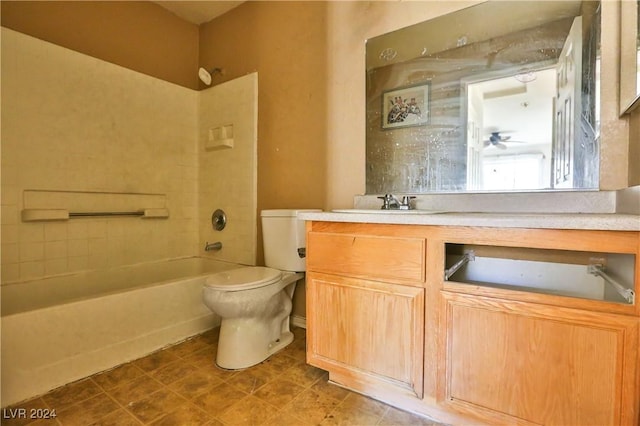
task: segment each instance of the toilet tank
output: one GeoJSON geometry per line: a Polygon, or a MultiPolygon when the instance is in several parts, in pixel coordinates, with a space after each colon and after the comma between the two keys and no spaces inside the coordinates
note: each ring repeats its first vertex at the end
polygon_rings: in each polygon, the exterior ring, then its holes
{"type": "Polygon", "coordinates": [[[301,272],[306,270],[305,258],[300,258],[298,254],[298,248],[306,248],[305,221],[297,219],[298,212],[307,211],[322,211],[317,209],[300,210],[288,209],[281,209],[279,210],[265,210],[261,211],[262,230],[265,266],[281,270],[301,272]]]}

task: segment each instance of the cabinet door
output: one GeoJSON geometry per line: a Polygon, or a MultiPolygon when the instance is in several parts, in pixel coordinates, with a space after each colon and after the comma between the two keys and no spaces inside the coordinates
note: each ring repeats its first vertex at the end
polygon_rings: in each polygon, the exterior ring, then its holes
{"type": "Polygon", "coordinates": [[[422,397],[423,350],[424,340],[424,288],[361,280],[311,272],[307,276],[307,360],[312,365],[347,376],[354,377],[364,374],[422,397]]]}
{"type": "Polygon", "coordinates": [[[444,375],[440,394],[444,403],[458,410],[479,414],[493,422],[516,424],[574,425],[602,425],[637,424],[638,397],[636,390],[638,354],[637,350],[638,330],[638,319],[630,316],[601,313],[443,292],[446,345],[443,348],[444,375]]]}

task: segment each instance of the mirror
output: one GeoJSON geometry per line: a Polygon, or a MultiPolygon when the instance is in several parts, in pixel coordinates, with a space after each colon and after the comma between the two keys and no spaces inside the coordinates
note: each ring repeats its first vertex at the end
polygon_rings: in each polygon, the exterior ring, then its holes
{"type": "Polygon", "coordinates": [[[490,1],[367,40],[366,49],[366,194],[480,191],[520,191],[599,188],[599,71],[600,7],[597,1],[490,1]]]}
{"type": "Polygon", "coordinates": [[[625,1],[621,2],[621,35],[620,40],[621,46],[621,56],[620,109],[622,113],[629,113],[640,105],[640,0],[636,1],[625,1]]]}

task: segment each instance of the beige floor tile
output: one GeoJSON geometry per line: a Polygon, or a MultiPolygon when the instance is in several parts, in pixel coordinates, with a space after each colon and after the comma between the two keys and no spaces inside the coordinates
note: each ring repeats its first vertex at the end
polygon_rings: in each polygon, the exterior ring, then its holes
{"type": "Polygon", "coordinates": [[[65,426],[69,425],[120,426],[157,424],[171,426],[226,426],[247,424],[272,426],[347,425],[359,425],[378,424],[382,426],[399,425],[438,426],[438,424],[328,383],[328,373],[304,363],[305,329],[293,328],[295,339],[289,347],[265,361],[248,369],[232,371],[219,368],[215,364],[218,330],[213,330],[135,361],[57,389],[42,397],[17,405],[12,408],[45,408],[56,409],[57,418],[49,421],[27,422],[22,419],[2,419],[2,426],[65,426]]]}
{"type": "Polygon", "coordinates": [[[316,424],[320,423],[324,418],[338,406],[338,401],[326,395],[307,389],[299,395],[292,401],[283,408],[282,413],[294,416],[316,424]]]}
{"type": "Polygon", "coordinates": [[[145,398],[152,393],[161,389],[162,385],[157,381],[146,375],[144,375],[122,385],[108,391],[108,394],[113,397],[116,401],[125,406],[145,398]]]}
{"type": "MultiPolygon", "coordinates": [[[[28,422],[28,426],[59,426],[61,423],[56,420],[56,418],[49,418],[43,419],[45,418],[41,419],[37,419],[29,423],[28,422]]],[[[1,425],[5,426],[5,422],[3,421],[2,421],[1,425]]]]}
{"type": "Polygon", "coordinates": [[[129,413],[125,410],[121,408],[109,414],[89,426],[139,426],[142,424],[137,420],[129,413]]]}
{"type": "Polygon", "coordinates": [[[184,360],[177,360],[149,373],[150,376],[162,383],[166,385],[174,382],[185,377],[190,374],[198,371],[198,368],[192,364],[184,362],[184,360]]]}
{"type": "Polygon", "coordinates": [[[127,363],[110,370],[98,374],[92,377],[92,380],[104,389],[107,390],[111,389],[130,381],[143,375],[143,371],[131,363],[127,363]]]}
{"type": "Polygon", "coordinates": [[[374,414],[379,417],[382,417],[385,413],[389,406],[383,403],[357,393],[350,392],[340,405],[340,407],[349,410],[353,410],[357,409],[374,414]]]}
{"type": "Polygon", "coordinates": [[[341,405],[334,410],[321,421],[320,425],[325,426],[333,425],[348,426],[358,425],[359,426],[375,426],[381,418],[381,416],[375,413],[365,410],[359,409],[355,409],[352,407],[346,407],[341,405]]]}
{"type": "Polygon", "coordinates": [[[212,371],[201,369],[195,369],[197,370],[187,375],[183,378],[174,382],[169,385],[170,389],[187,399],[191,399],[203,393],[220,384],[223,381],[212,371]]]}
{"type": "Polygon", "coordinates": [[[271,368],[270,364],[267,362],[263,362],[248,369],[243,371],[242,373],[246,372],[250,372],[253,374],[263,378],[268,381],[275,379],[280,377],[281,373],[271,368]]]}
{"type": "Polygon", "coordinates": [[[352,392],[337,385],[330,383],[324,374],[320,379],[319,379],[312,385],[310,389],[316,392],[324,394],[339,401],[342,401],[352,392]]]}
{"type": "Polygon", "coordinates": [[[289,380],[304,387],[309,387],[322,377],[324,373],[323,370],[318,369],[303,362],[301,362],[294,365],[282,373],[281,378],[289,380]]]}
{"type": "Polygon", "coordinates": [[[270,369],[275,373],[281,374],[293,366],[299,363],[300,361],[285,355],[280,352],[273,355],[262,363],[263,366],[270,369]]]}
{"type": "Polygon", "coordinates": [[[58,412],[57,420],[64,426],[85,426],[96,422],[121,408],[116,402],[105,394],[102,393],[58,412]]]}
{"type": "Polygon", "coordinates": [[[226,425],[220,421],[214,418],[203,425],[201,426],[228,426],[226,425]]]}
{"type": "Polygon", "coordinates": [[[271,375],[267,375],[256,369],[249,369],[251,370],[244,371],[234,375],[227,379],[226,382],[248,394],[254,393],[272,379],[271,375]]]}
{"type": "Polygon", "coordinates": [[[282,408],[305,390],[305,387],[299,385],[291,381],[282,379],[276,379],[261,387],[254,395],[259,399],[272,405],[278,409],[282,408]]]}
{"type": "Polygon", "coordinates": [[[388,411],[383,416],[378,425],[383,426],[439,426],[439,423],[432,420],[421,417],[405,411],[403,411],[393,407],[389,407],[388,411]]]}
{"type": "Polygon", "coordinates": [[[213,417],[192,404],[188,403],[179,407],[174,411],[165,415],[159,419],[151,423],[153,426],[202,426],[209,423],[213,417]]]}
{"type": "Polygon", "coordinates": [[[165,350],[160,350],[149,355],[143,358],[141,358],[133,362],[134,365],[146,372],[152,371],[162,367],[170,363],[179,359],[178,357],[169,352],[165,350]]]}
{"type": "Polygon", "coordinates": [[[215,361],[217,352],[217,348],[212,346],[199,350],[188,356],[184,358],[185,361],[193,364],[199,368],[210,368],[215,366],[215,361]]]}
{"type": "Polygon", "coordinates": [[[230,407],[217,416],[222,422],[229,425],[248,426],[254,426],[261,425],[275,418],[278,413],[276,408],[250,394],[240,401],[230,407]]]}
{"type": "Polygon", "coordinates": [[[293,416],[287,413],[285,413],[281,412],[277,412],[274,418],[270,420],[265,422],[262,426],[312,426],[317,423],[312,422],[307,419],[301,419],[293,416]]]}
{"type": "Polygon", "coordinates": [[[187,400],[170,391],[167,389],[162,389],[153,393],[146,398],[128,405],[127,408],[137,419],[146,424],[176,410],[181,405],[187,403],[187,400]]]}
{"type": "Polygon", "coordinates": [[[247,394],[227,383],[224,382],[219,385],[200,395],[193,400],[193,403],[205,411],[211,413],[215,416],[227,409],[234,404],[240,401],[247,396],[247,394]]]}
{"type": "Polygon", "coordinates": [[[217,377],[222,380],[227,381],[246,370],[229,370],[221,368],[214,364],[214,365],[206,367],[200,368],[204,371],[217,377]]]}
{"type": "Polygon", "coordinates": [[[102,392],[102,389],[90,379],[85,379],[80,381],[72,383],[52,391],[42,397],[43,400],[49,408],[59,411],[64,409],[81,401],[97,395],[102,392]]]}

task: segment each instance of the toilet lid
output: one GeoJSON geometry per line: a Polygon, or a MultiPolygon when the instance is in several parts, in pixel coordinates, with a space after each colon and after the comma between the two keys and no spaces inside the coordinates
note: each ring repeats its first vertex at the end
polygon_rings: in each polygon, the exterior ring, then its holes
{"type": "Polygon", "coordinates": [[[229,291],[246,290],[265,286],[281,280],[282,271],[276,269],[257,266],[259,267],[246,267],[215,273],[206,278],[205,286],[212,289],[229,291]]]}

